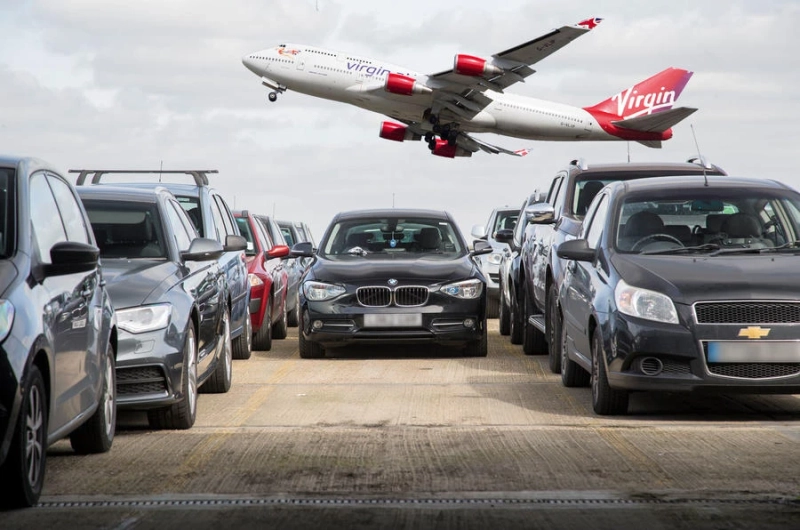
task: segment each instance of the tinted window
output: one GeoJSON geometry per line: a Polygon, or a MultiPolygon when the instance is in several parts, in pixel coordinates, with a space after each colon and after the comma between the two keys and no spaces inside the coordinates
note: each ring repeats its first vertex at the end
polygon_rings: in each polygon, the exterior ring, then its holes
{"type": "Polygon", "coordinates": [[[5,257],[13,255],[14,249],[14,240],[13,233],[15,225],[14,198],[14,186],[15,170],[6,168],[0,168],[0,255],[5,257]]]}
{"type": "Polygon", "coordinates": [[[294,245],[296,241],[295,240],[294,235],[289,227],[281,227],[280,229],[285,241],[290,247],[294,245]]]}
{"type": "Polygon", "coordinates": [[[505,229],[514,229],[520,212],[514,211],[512,212],[506,211],[504,212],[498,212],[494,226],[490,232],[493,236],[498,230],[505,229]]]}
{"type": "Polygon", "coordinates": [[[155,204],[132,201],[110,201],[104,200],[84,199],[84,205],[87,211],[97,243],[104,258],[147,259],[165,258],[167,254],[160,218],[155,204]]]}
{"type": "Polygon", "coordinates": [[[202,219],[202,215],[198,198],[185,196],[176,196],[177,199],[182,208],[186,211],[196,230],[200,237],[205,237],[202,219]]]}
{"type": "Polygon", "coordinates": [[[247,240],[246,255],[251,256],[255,255],[257,251],[254,235],[251,229],[248,218],[244,217],[237,217],[236,220],[240,234],[247,240]]]}
{"type": "Polygon", "coordinates": [[[183,218],[187,215],[178,203],[170,200],[167,204],[166,210],[167,218],[172,230],[173,236],[179,251],[187,251],[194,236],[187,228],[184,222],[183,218]]]}
{"type": "Polygon", "coordinates": [[[52,175],[48,175],[48,181],[50,184],[66,230],[67,236],[70,241],[74,241],[86,243],[90,243],[88,228],[85,223],[83,214],[76,198],[68,184],[59,178],[52,175]]]}
{"type": "Polygon", "coordinates": [[[31,221],[35,245],[41,263],[51,263],[50,250],[55,243],[67,240],[65,231],[58,213],[58,209],[53,195],[44,174],[40,172],[33,175],[30,182],[30,201],[31,221]]]}

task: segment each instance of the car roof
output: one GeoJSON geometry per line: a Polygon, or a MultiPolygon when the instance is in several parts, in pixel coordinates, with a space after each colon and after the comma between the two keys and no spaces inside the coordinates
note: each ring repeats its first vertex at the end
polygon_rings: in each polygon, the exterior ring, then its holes
{"type": "Polygon", "coordinates": [[[704,179],[700,176],[667,176],[645,179],[638,179],[616,182],[609,185],[615,188],[623,187],[625,192],[636,192],[647,189],[672,190],[698,188],[698,187],[711,189],[715,188],[760,189],[768,189],[796,191],[784,184],[775,180],[741,177],[721,176],[710,179],[704,179]]]}
{"type": "Polygon", "coordinates": [[[673,172],[677,174],[687,173],[696,174],[723,175],[727,174],[723,169],[702,159],[691,159],[685,162],[634,162],[587,164],[584,160],[578,159],[570,162],[568,169],[571,174],[593,175],[599,178],[603,173],[608,174],[624,172],[630,172],[645,173],[649,171],[662,173],[667,172],[673,172]]]}
{"type": "Polygon", "coordinates": [[[340,220],[355,219],[367,217],[388,217],[392,218],[421,217],[437,218],[444,220],[452,220],[451,216],[445,211],[429,209],[407,209],[387,208],[385,209],[375,209],[353,210],[339,213],[335,216],[335,220],[340,220]]]}
{"type": "Polygon", "coordinates": [[[88,186],[76,186],[76,190],[81,198],[90,198],[106,200],[121,200],[141,202],[156,202],[159,194],[167,194],[172,195],[168,190],[162,187],[157,187],[145,189],[125,186],[105,185],[92,185],[88,186]]]}
{"type": "MultiPolygon", "coordinates": [[[[207,187],[202,187],[191,184],[175,183],[142,182],[141,182],[137,182],[133,183],[127,183],[121,184],[121,186],[144,189],[152,189],[158,187],[162,187],[171,191],[176,195],[199,197],[202,189],[206,189],[210,190],[213,188],[207,187]]],[[[112,186],[108,184],[99,184],[102,186],[112,186]]]]}

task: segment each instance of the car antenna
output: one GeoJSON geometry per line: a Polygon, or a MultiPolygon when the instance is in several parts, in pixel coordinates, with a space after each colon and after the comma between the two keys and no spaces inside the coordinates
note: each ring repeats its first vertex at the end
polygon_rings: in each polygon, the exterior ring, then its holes
{"type": "Polygon", "coordinates": [[[703,171],[705,186],[708,187],[708,179],[706,171],[706,164],[704,163],[702,155],[700,151],[699,144],[696,137],[694,129],[693,124],[689,124],[692,131],[694,141],[696,146],[697,152],[703,171]]]}
{"type": "Polygon", "coordinates": [[[159,183],[161,183],[162,173],[161,173],[163,170],[163,160],[160,161],[159,179],[159,183]]]}
{"type": "Polygon", "coordinates": [[[631,160],[630,155],[630,141],[626,142],[627,146],[627,161],[629,164],[631,160]]]}

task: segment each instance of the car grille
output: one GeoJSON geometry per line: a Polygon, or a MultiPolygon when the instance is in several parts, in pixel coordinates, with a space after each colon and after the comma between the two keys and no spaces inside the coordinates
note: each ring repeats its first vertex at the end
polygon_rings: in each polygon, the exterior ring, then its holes
{"type": "Polygon", "coordinates": [[[371,307],[385,307],[391,305],[391,291],[388,287],[380,286],[373,286],[369,287],[362,287],[357,290],[357,298],[359,303],[364,306],[371,307]]]}
{"type": "Polygon", "coordinates": [[[167,384],[162,370],[157,367],[133,367],[131,368],[117,368],[116,372],[117,386],[117,394],[121,396],[125,396],[147,394],[165,394],[167,391],[167,384]]]}
{"type": "Polygon", "coordinates": [[[362,306],[369,307],[386,307],[393,304],[400,307],[413,307],[422,306],[426,304],[428,300],[429,291],[427,287],[423,286],[405,286],[397,287],[393,292],[389,287],[381,286],[368,286],[357,289],[357,297],[358,301],[362,306]]]}
{"type": "Polygon", "coordinates": [[[760,379],[795,376],[800,374],[800,363],[713,363],[709,365],[709,371],[715,375],[751,379],[760,379]]]}
{"type": "Polygon", "coordinates": [[[695,317],[698,324],[731,324],[744,325],[767,324],[795,324],[800,323],[800,302],[705,302],[695,304],[695,317]]]}

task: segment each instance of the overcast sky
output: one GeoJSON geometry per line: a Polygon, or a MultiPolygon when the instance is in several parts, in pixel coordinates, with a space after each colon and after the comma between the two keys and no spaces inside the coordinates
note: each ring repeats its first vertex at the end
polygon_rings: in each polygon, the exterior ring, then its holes
{"type": "Polygon", "coordinates": [[[732,174],[778,179],[800,189],[800,169],[795,155],[800,144],[800,57],[800,3],[795,0],[676,0],[644,3],[625,0],[521,1],[488,2],[484,0],[379,2],[362,0],[136,0],[1,0],[0,15],[0,153],[38,156],[64,170],[81,167],[149,169],[219,169],[212,184],[223,192],[232,207],[308,222],[318,239],[336,211],[374,207],[420,207],[450,210],[464,232],[485,220],[494,206],[518,205],[536,188],[546,188],[555,172],[576,156],[594,162],[637,161],[681,161],[696,154],[692,125],[703,155],[732,174]],[[536,65],[537,73],[508,91],[583,107],[592,105],[671,65],[696,72],[678,102],[701,109],[674,128],[674,137],[659,150],[624,142],[536,142],[483,134],[483,140],[512,149],[531,147],[531,153],[523,158],[477,153],[471,158],[448,159],[432,156],[423,142],[390,142],[377,137],[382,116],[353,107],[287,91],[275,104],[267,101],[268,90],[240,63],[243,55],[284,42],[310,44],[363,55],[431,74],[451,67],[456,52],[487,56],[593,15],[605,19],[596,29],[536,65]]]}

